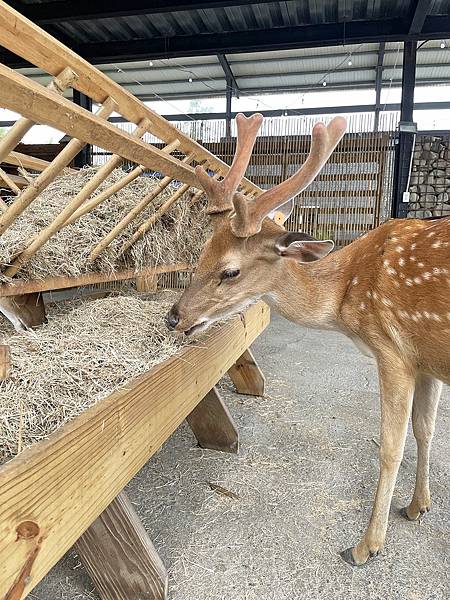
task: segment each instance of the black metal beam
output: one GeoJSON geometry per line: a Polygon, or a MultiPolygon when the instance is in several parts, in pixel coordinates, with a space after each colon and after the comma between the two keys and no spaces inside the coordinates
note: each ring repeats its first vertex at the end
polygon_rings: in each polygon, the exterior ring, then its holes
{"type": "Polygon", "coordinates": [[[381,90],[382,86],[383,74],[383,65],[385,50],[385,42],[381,42],[379,46],[377,64],[376,71],[375,90],[376,94],[375,107],[374,131],[378,131],[379,124],[379,120],[381,109],[381,90]]]}
{"type": "Polygon", "coordinates": [[[433,0],[416,0],[415,7],[413,11],[408,33],[411,34],[418,34],[421,32],[425,22],[426,17],[427,17],[432,4],[433,4],[433,0]]]}
{"type": "Polygon", "coordinates": [[[9,2],[16,9],[39,25],[52,24],[57,24],[63,21],[75,21],[141,15],[148,15],[160,13],[172,13],[176,12],[237,6],[245,6],[251,4],[260,4],[273,2],[273,0],[154,0],[150,2],[146,0],[105,0],[76,0],[62,0],[58,2],[44,2],[37,4],[27,5],[17,2],[9,2]]]}
{"type": "Polygon", "coordinates": [[[238,99],[240,90],[234,74],[228,61],[224,54],[218,54],[217,57],[220,63],[225,75],[227,82],[227,86],[231,85],[233,92],[238,99]]]}
{"type": "MultiPolygon", "coordinates": [[[[86,144],[75,158],[74,161],[74,166],[77,168],[81,168],[87,165],[92,165],[92,145],[86,144]]],[[[82,93],[74,89],[73,92],[73,102],[79,106],[92,112],[92,101],[89,97],[82,93]]]]}
{"type": "Polygon", "coordinates": [[[405,201],[404,194],[408,189],[416,132],[416,125],[413,121],[415,81],[417,46],[417,42],[405,42],[403,56],[402,85],[402,94],[400,112],[400,119],[394,169],[393,199],[392,206],[392,216],[402,218],[406,216],[409,204],[405,201]]]}
{"type": "MultiPolygon", "coordinates": [[[[122,41],[104,41],[78,44],[73,40],[72,48],[84,58],[95,64],[102,63],[189,56],[226,54],[330,46],[343,44],[374,43],[393,41],[404,41],[414,39],[439,39],[450,37],[450,16],[427,16],[421,34],[409,34],[409,20],[401,18],[367,21],[356,21],[308,26],[284,27],[243,31],[233,31],[224,33],[214,33],[137,39],[122,41]]],[[[0,50],[0,60],[10,66],[17,67],[26,65],[25,61],[6,51],[0,50]]],[[[29,5],[38,8],[40,4],[29,5]]]]}

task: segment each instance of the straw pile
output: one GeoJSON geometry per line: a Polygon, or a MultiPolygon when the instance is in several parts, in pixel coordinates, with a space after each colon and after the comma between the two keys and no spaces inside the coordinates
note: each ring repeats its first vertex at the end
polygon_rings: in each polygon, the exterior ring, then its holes
{"type": "Polygon", "coordinates": [[[111,297],[96,300],[72,301],[48,307],[48,322],[37,330],[14,335],[6,322],[0,322],[0,339],[11,347],[12,371],[10,379],[0,382],[0,463],[17,454],[23,448],[46,437],[53,431],[152,366],[165,360],[187,344],[187,337],[168,332],[162,319],[175,298],[173,292],[165,292],[150,300],[136,295],[111,297]]]}
{"type": "MultiPolygon", "coordinates": [[[[180,262],[195,263],[208,233],[208,225],[202,201],[189,208],[186,196],[179,199],[168,213],[158,220],[141,241],[137,242],[126,254],[120,256],[120,248],[142,222],[146,220],[177,190],[169,185],[122,233],[92,264],[87,259],[94,246],[147,194],[154,188],[159,181],[152,177],[140,176],[126,187],[51,238],[31,260],[22,269],[18,276],[26,280],[62,275],[75,276],[88,272],[99,271],[108,273],[127,268],[141,269],[146,267],[180,262]]],[[[60,176],[29,206],[19,218],[0,238],[0,269],[4,270],[26,246],[30,239],[51,222],[54,218],[89,180],[95,174],[96,168],[85,168],[76,173],[60,176]]],[[[99,187],[96,194],[109,187],[125,175],[123,169],[116,169],[99,187]]],[[[0,280],[7,280],[0,274],[0,280]]]]}

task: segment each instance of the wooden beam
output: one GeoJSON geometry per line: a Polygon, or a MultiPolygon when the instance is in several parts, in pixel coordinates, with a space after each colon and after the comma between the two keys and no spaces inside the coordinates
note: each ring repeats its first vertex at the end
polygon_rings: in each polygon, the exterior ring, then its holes
{"type": "Polygon", "coordinates": [[[2,344],[0,347],[0,381],[3,381],[9,378],[10,373],[11,369],[11,359],[10,346],[2,344]]]}
{"type": "Polygon", "coordinates": [[[237,453],[239,448],[239,438],[238,431],[234,422],[216,387],[213,387],[203,399],[187,417],[187,421],[201,447],[211,449],[232,453],[237,453]]]}
{"type": "Polygon", "coordinates": [[[269,309],[263,302],[250,307],[241,320],[237,318],[210,333],[206,344],[190,346],[98,403],[43,441],[26,450],[0,468],[0,598],[15,585],[17,590],[15,600],[23,599],[107,507],[129,481],[169,437],[208,392],[269,323],[269,309]]]}
{"type": "Polygon", "coordinates": [[[136,278],[138,276],[148,276],[160,273],[167,273],[190,270],[193,267],[187,263],[182,263],[174,265],[161,265],[157,267],[151,267],[138,272],[134,269],[129,269],[112,273],[90,273],[73,277],[64,276],[48,277],[44,279],[38,280],[25,281],[17,280],[12,284],[0,284],[0,297],[6,297],[39,292],[50,291],[103,283],[112,282],[136,278]]]}
{"type": "MultiPolygon", "coordinates": [[[[63,131],[74,138],[93,144],[138,164],[142,164],[149,169],[160,171],[198,188],[198,182],[195,176],[193,168],[182,164],[179,160],[147,143],[116,127],[107,121],[76,105],[66,98],[57,96],[33,81],[14,71],[0,64],[0,85],[2,92],[0,99],[1,106],[35,120],[63,131]]],[[[175,135],[169,143],[182,136],[175,135]]]]}
{"type": "MultiPolygon", "coordinates": [[[[168,144],[178,137],[184,154],[194,152],[199,159],[208,159],[214,167],[214,171],[221,169],[225,175],[230,167],[170,123],[162,116],[152,110],[119,85],[79,56],[4,2],[0,0],[0,44],[48,73],[55,75],[69,65],[79,77],[72,87],[92,98],[96,103],[101,103],[109,96],[113,97],[118,104],[118,112],[129,121],[136,124],[146,117],[152,122],[152,133],[168,144]]],[[[125,157],[139,164],[145,164],[140,160],[125,157]]],[[[160,169],[167,175],[172,175],[169,171],[160,169]]],[[[195,186],[194,181],[182,180],[195,186]]],[[[105,145],[94,143],[108,150],[105,145]]],[[[249,182],[256,189],[261,189],[249,182]]]]}
{"type": "Polygon", "coordinates": [[[74,548],[93,581],[102,600],[136,600],[140,598],[150,600],[166,600],[168,589],[168,574],[149,537],[126,494],[122,491],[92,524],[76,543],[74,548]]]}
{"type": "Polygon", "coordinates": [[[413,9],[408,32],[408,35],[416,35],[421,33],[423,27],[430,10],[434,0],[416,0],[415,5],[413,9]]]}
{"type": "MultiPolygon", "coordinates": [[[[0,164],[4,160],[23,138],[26,133],[35,125],[35,120],[31,118],[22,118],[14,124],[4,137],[0,139],[0,164]]],[[[71,69],[64,66],[55,74],[55,78],[48,84],[47,89],[61,94],[73,83],[77,76],[71,69]]],[[[2,11],[3,7],[0,3],[0,14],[2,11]]],[[[20,110],[17,113],[22,114],[20,110]]]]}
{"type": "Polygon", "coordinates": [[[265,389],[265,378],[261,370],[258,366],[254,357],[250,349],[246,349],[246,350],[231,367],[228,371],[228,373],[234,384],[238,393],[259,396],[263,396],[265,389]]]}
{"type": "MultiPolygon", "coordinates": [[[[14,222],[31,203],[67,166],[84,146],[85,142],[81,139],[74,138],[65,146],[45,170],[36,177],[31,185],[26,188],[15,200],[9,207],[7,211],[0,216],[0,236],[14,222]]],[[[97,114],[97,118],[101,121],[106,122],[105,120],[116,109],[116,103],[110,98],[101,106],[97,114]]],[[[23,252],[4,273],[12,277],[19,269],[31,247],[23,252]]],[[[42,232],[35,238],[35,242],[39,236],[44,235],[42,232]]],[[[59,97],[53,94],[55,99],[59,101],[59,97]]],[[[46,235],[49,227],[44,230],[46,235]]]]}

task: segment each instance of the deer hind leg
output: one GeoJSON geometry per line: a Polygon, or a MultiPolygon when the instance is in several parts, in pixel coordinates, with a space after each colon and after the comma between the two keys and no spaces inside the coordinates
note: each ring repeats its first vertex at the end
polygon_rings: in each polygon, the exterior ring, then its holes
{"type": "Polygon", "coordinates": [[[400,463],[402,459],[414,390],[415,378],[400,361],[391,360],[383,362],[379,361],[381,408],[380,461],[380,472],[377,490],[370,520],[368,527],[363,538],[355,547],[347,549],[341,553],[342,558],[352,565],[362,565],[370,558],[377,555],[383,547],[387,528],[389,511],[393,492],[400,463]]]}
{"type": "Polygon", "coordinates": [[[410,520],[420,519],[430,508],[429,473],[429,463],[431,443],[434,432],[437,409],[442,389],[442,382],[428,375],[420,374],[417,378],[413,402],[412,415],[413,430],[417,445],[417,466],[415,487],[413,497],[409,506],[402,510],[402,514],[410,520]]]}

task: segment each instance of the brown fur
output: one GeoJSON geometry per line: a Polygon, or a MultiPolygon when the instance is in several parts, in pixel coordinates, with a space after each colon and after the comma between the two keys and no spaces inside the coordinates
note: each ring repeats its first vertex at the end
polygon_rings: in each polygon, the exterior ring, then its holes
{"type": "Polygon", "coordinates": [[[204,248],[193,283],[183,294],[176,306],[179,315],[178,330],[185,331],[200,323],[200,330],[214,321],[240,311],[248,304],[262,298],[267,299],[283,316],[301,325],[340,331],[369,351],[377,361],[380,376],[381,420],[380,477],[371,519],[364,537],[352,550],[342,554],[352,564],[362,564],[381,550],[385,538],[389,508],[398,469],[402,456],[410,412],[418,448],[416,487],[406,514],[410,520],[418,519],[429,509],[430,497],[428,480],[429,452],[442,381],[450,384],[450,218],[435,221],[393,220],[368,233],[345,248],[315,262],[301,263],[276,252],[276,243],[285,230],[268,219],[264,219],[260,233],[247,238],[238,238],[232,233],[229,217],[223,218],[204,248]],[[240,269],[240,275],[235,279],[220,281],[220,275],[226,269],[240,269]]]}

